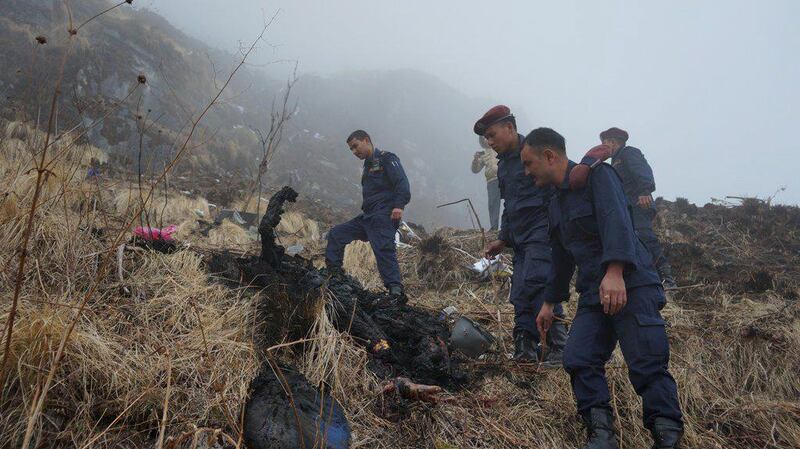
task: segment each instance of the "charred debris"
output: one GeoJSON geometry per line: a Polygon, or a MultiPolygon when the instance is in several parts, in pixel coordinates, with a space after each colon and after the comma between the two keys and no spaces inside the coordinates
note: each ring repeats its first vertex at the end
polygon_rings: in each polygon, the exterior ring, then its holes
{"type": "MultiPolygon", "coordinates": [[[[287,255],[284,247],[277,243],[275,231],[287,204],[296,201],[298,194],[287,185],[273,195],[258,228],[261,239],[261,254],[241,257],[227,251],[211,253],[206,265],[213,278],[233,288],[247,288],[257,293],[259,311],[266,322],[261,343],[264,347],[284,341],[303,340],[312,327],[321,304],[337,331],[348,333],[371,354],[368,366],[378,377],[387,381],[383,394],[398,396],[397,402],[414,401],[436,402],[442,389],[455,390],[467,385],[467,376],[459,367],[460,355],[452,354],[448,347],[450,332],[447,323],[434,313],[394,299],[387,294],[365,290],[357,280],[344,273],[315,268],[310,261],[298,255],[287,255]]],[[[294,368],[269,356],[259,375],[251,384],[251,395],[246,407],[245,436],[251,447],[298,447],[322,443],[324,447],[348,447],[349,429],[339,402],[309,384],[308,380],[294,368]]],[[[393,417],[403,417],[402,404],[389,406],[393,417]]]]}

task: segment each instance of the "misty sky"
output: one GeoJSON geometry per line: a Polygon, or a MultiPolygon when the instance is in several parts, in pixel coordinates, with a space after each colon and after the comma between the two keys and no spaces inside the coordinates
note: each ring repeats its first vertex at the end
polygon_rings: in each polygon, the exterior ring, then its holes
{"type": "MultiPolygon", "coordinates": [[[[629,144],[641,148],[655,169],[658,195],[671,199],[682,196],[700,204],[729,195],[771,196],[781,185],[788,189],[776,197],[777,202],[800,204],[800,182],[797,175],[800,140],[796,132],[800,124],[800,29],[796,26],[800,11],[799,1],[683,1],[661,2],[621,1],[517,1],[513,2],[346,0],[333,1],[285,0],[139,0],[137,5],[157,11],[185,32],[222,49],[236,51],[239,41],[251,41],[267,18],[280,9],[278,17],[258,55],[259,61],[299,60],[299,71],[323,74],[347,70],[413,68],[429,72],[474,98],[486,98],[486,110],[495,102],[506,103],[522,117],[520,132],[540,126],[552,127],[566,136],[569,154],[574,158],[598,142],[597,133],[610,126],[619,126],[630,132],[629,144]]],[[[464,123],[464,133],[471,133],[472,123],[464,123]]]]}

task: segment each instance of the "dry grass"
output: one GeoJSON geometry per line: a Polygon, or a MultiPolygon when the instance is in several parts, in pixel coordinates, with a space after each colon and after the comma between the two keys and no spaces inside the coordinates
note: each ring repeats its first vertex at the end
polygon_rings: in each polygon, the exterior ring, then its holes
{"type": "Polygon", "coordinates": [[[367,289],[377,289],[384,286],[377,270],[377,263],[371,247],[368,242],[360,241],[354,241],[346,246],[343,265],[344,270],[359,281],[367,289]]]}
{"type": "MultiPolygon", "coordinates": [[[[122,443],[147,446],[148,435],[158,428],[164,402],[167,376],[173,378],[169,397],[168,438],[194,424],[235,434],[249,383],[259,363],[251,339],[257,326],[253,301],[237,292],[209,284],[198,255],[184,250],[170,255],[140,251],[127,251],[123,263],[124,281],[109,273],[90,301],[66,344],[53,387],[49,390],[43,418],[34,427],[34,445],[116,447],[122,443]]],[[[75,314],[76,306],[96,276],[99,255],[108,250],[106,238],[92,229],[103,228],[105,233],[117,232],[113,225],[119,222],[112,199],[101,196],[106,186],[84,182],[81,167],[83,148],[66,149],[56,145],[54,154],[63,149],[67,152],[51,164],[53,174],[47,179],[37,214],[8,361],[9,370],[0,405],[0,447],[17,447],[28,423],[31,403],[37,395],[56,353],[56,348],[75,314]],[[94,207],[85,207],[90,198],[94,207]]],[[[5,267],[16,266],[16,250],[31,201],[32,174],[26,172],[30,159],[27,145],[0,139],[2,185],[6,188],[0,224],[0,256],[5,267]]],[[[12,293],[12,269],[3,269],[0,293],[0,322],[7,323],[12,293]]],[[[41,137],[36,131],[16,126],[10,131],[34,139],[41,137]]]]}
{"type": "MultiPolygon", "coordinates": [[[[150,221],[150,225],[157,227],[183,223],[189,220],[195,220],[199,218],[210,219],[210,213],[208,201],[201,197],[194,198],[172,193],[165,197],[163,193],[156,193],[149,202],[145,212],[150,221]]],[[[141,199],[146,195],[146,191],[142,196],[137,188],[121,189],[113,196],[117,214],[123,215],[132,213],[141,203],[141,199]]]]}
{"type": "Polygon", "coordinates": [[[219,227],[213,229],[209,232],[208,243],[219,248],[234,248],[243,250],[251,245],[255,242],[255,237],[242,227],[226,219],[222,223],[219,227]]]}
{"type": "MultiPolygon", "coordinates": [[[[103,278],[66,345],[64,356],[34,431],[35,447],[153,447],[162,429],[166,448],[183,436],[179,448],[189,448],[193,439],[210,437],[222,447],[235,447],[248,385],[263,360],[253,342],[261,328],[251,296],[209,283],[198,255],[187,250],[168,255],[131,249],[124,253],[122,282],[115,271],[103,278]]],[[[781,245],[768,248],[767,227],[779,223],[794,223],[792,213],[775,217],[767,215],[752,226],[740,220],[723,227],[712,217],[680,218],[696,232],[683,232],[675,241],[704,250],[705,266],[694,256],[674,259],[681,282],[720,278],[697,288],[677,292],[662,313],[668,321],[673,354],[671,370],[677,381],[686,418],[686,448],[800,448],[800,314],[795,267],[788,265],[799,242],[794,228],[780,234],[781,245]],[[772,287],[760,292],[745,292],[731,279],[756,269],[768,272],[772,287]],[[724,271],[735,260],[734,273],[724,271]]],[[[578,448],[584,432],[576,419],[568,376],[562,371],[541,371],[509,363],[505,357],[511,346],[512,309],[507,300],[507,287],[500,282],[477,284],[449,276],[469,259],[453,247],[476,255],[480,247],[479,233],[442,230],[437,251],[417,247],[400,250],[401,269],[410,291],[410,303],[436,312],[449,305],[481,323],[499,339],[498,349],[485,360],[462,367],[477,378],[467,389],[446,394],[446,401],[437,405],[409,404],[410,418],[392,423],[381,415],[380,381],[368,370],[369,355],[346,334],[335,331],[320,302],[307,343],[282,350],[280,356],[294,360],[312,382],[319,383],[344,404],[353,428],[353,448],[578,448]],[[427,271],[417,269],[421,262],[429,263],[427,271]]],[[[10,354],[10,369],[0,405],[0,447],[18,447],[28,421],[31,402],[38,396],[59,341],[98,270],[97,261],[127,210],[100,185],[84,182],[79,149],[56,160],[38,210],[10,354]]],[[[18,241],[31,198],[29,145],[15,137],[0,141],[0,172],[4,193],[0,210],[0,256],[5,268],[0,274],[0,320],[7,321],[18,241]]],[[[641,423],[640,401],[629,384],[623,360],[617,350],[607,369],[623,448],[649,447],[650,439],[641,423]]],[[[227,222],[202,239],[196,231],[195,203],[177,201],[170,215],[186,234],[211,246],[235,248],[254,244],[243,228],[227,222]]],[[[345,268],[369,288],[381,287],[370,246],[356,241],[346,251],[345,268]]],[[[301,216],[289,214],[278,232],[285,241],[295,238],[318,242],[319,225],[301,216]]],[[[36,132],[14,127],[10,134],[36,140],[36,132]]]]}
{"type": "MultiPolygon", "coordinates": [[[[288,211],[282,215],[281,221],[275,231],[280,235],[293,236],[301,240],[320,240],[320,233],[319,224],[315,221],[308,218],[298,212],[288,211]]],[[[267,209],[262,208],[262,212],[267,209]]]]}

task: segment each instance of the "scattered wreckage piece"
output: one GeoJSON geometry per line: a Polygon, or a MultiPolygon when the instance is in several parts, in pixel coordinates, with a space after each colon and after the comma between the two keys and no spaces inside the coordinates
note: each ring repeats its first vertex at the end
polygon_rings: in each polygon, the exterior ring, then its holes
{"type": "Polygon", "coordinates": [[[410,379],[403,377],[398,377],[385,384],[381,393],[385,395],[390,393],[397,392],[402,398],[410,400],[426,402],[436,404],[441,399],[439,395],[444,391],[441,387],[434,385],[427,385],[414,383],[410,379]]]}

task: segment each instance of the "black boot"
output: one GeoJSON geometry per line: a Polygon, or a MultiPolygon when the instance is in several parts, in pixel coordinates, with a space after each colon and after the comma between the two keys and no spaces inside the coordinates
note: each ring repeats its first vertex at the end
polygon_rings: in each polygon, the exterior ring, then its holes
{"type": "Polygon", "coordinates": [[[405,294],[403,286],[398,284],[389,285],[388,290],[389,296],[392,301],[397,303],[404,304],[407,302],[407,298],[405,294]]]}
{"type": "Polygon", "coordinates": [[[660,417],[656,417],[650,429],[654,442],[652,449],[680,449],[680,442],[683,432],[683,426],[681,423],[668,418],[660,417]]]}
{"type": "Polygon", "coordinates": [[[525,330],[514,331],[514,343],[515,351],[513,357],[514,361],[525,363],[533,363],[538,362],[538,353],[536,349],[536,343],[534,340],[532,335],[525,330]]]}
{"type": "Polygon", "coordinates": [[[547,334],[547,349],[542,364],[543,366],[557,368],[562,366],[563,351],[567,340],[568,332],[565,324],[559,321],[554,321],[547,334]]]}
{"type": "Polygon", "coordinates": [[[613,416],[611,410],[603,408],[592,408],[582,416],[588,434],[587,444],[581,449],[618,449],[615,432],[613,426],[613,416]]]}

